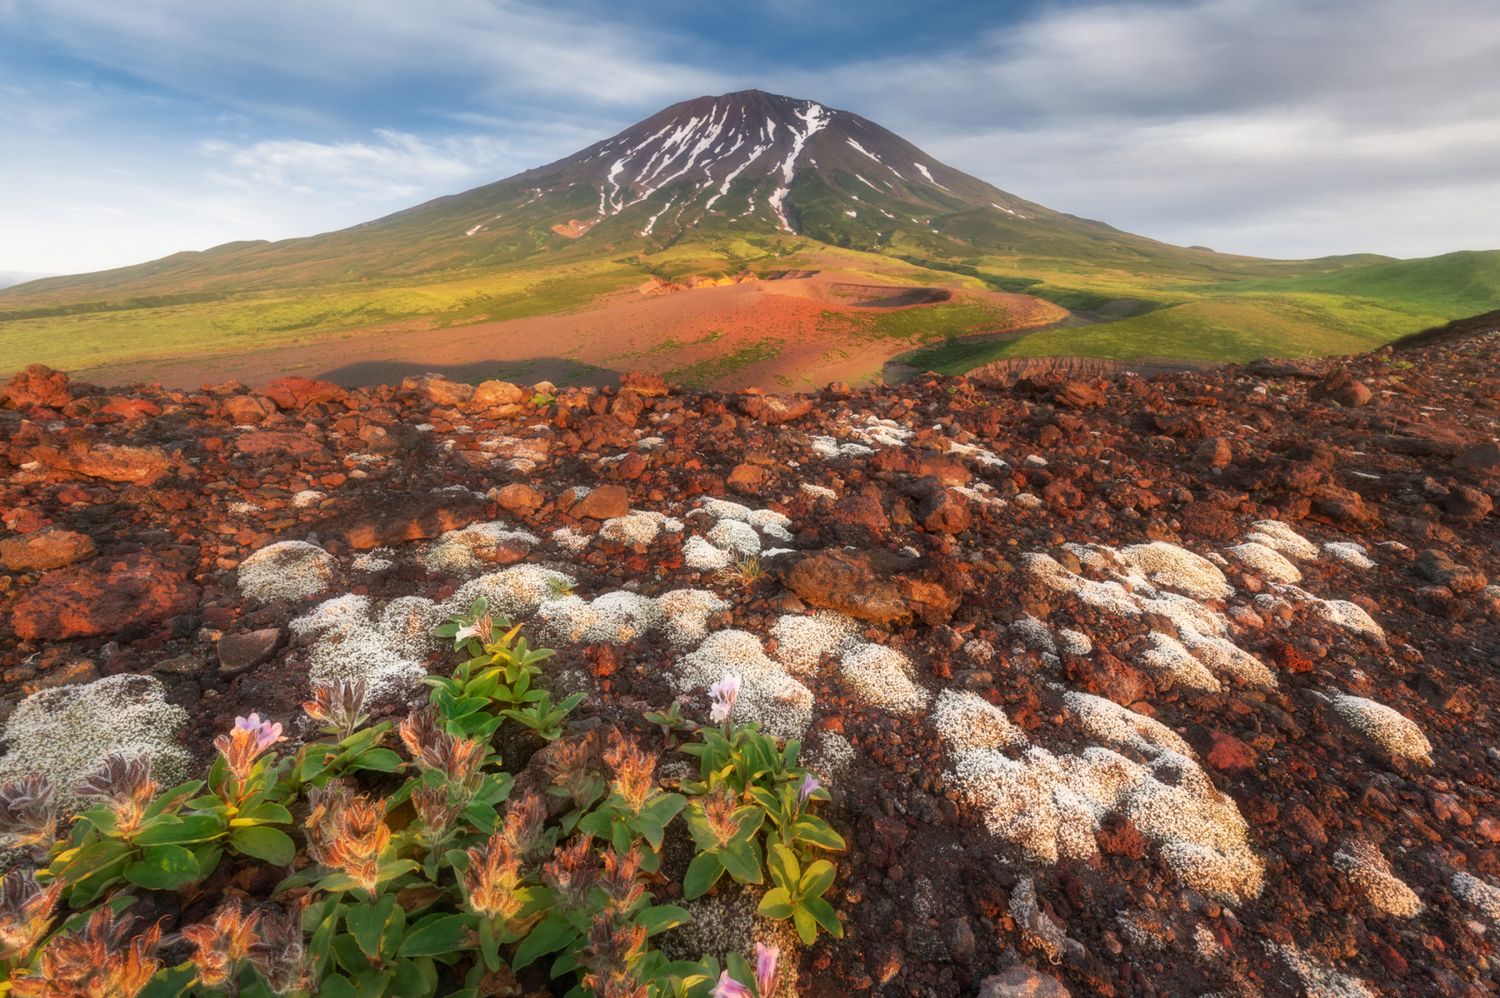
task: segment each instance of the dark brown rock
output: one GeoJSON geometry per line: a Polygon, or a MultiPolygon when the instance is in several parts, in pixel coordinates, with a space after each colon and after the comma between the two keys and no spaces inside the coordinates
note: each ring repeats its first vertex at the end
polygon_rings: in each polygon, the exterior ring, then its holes
{"type": "Polygon", "coordinates": [[[533,486],[523,483],[512,483],[495,490],[494,499],[503,510],[519,515],[529,515],[539,509],[545,501],[544,495],[533,486]]]}
{"type": "Polygon", "coordinates": [[[255,395],[235,395],[225,400],[223,404],[226,412],[235,423],[241,425],[258,424],[277,410],[275,404],[267,398],[255,395]]]}
{"type": "Polygon", "coordinates": [[[765,483],[768,477],[768,473],[764,467],[747,463],[742,463],[731,470],[727,480],[728,487],[735,492],[745,495],[757,495],[765,483]]]}
{"type": "Polygon", "coordinates": [[[51,571],[14,604],[13,628],[21,638],[50,640],[117,633],[186,613],[196,607],[201,590],[177,571],[149,554],[131,554],[114,561],[51,571]]]}
{"type": "Polygon", "coordinates": [[[272,454],[281,454],[296,458],[311,458],[324,454],[322,443],[300,430],[257,430],[243,433],[234,443],[239,453],[250,456],[260,456],[272,454]]]}
{"type": "Polygon", "coordinates": [[[1234,457],[1230,442],[1225,438],[1219,436],[1206,439],[1199,444],[1194,455],[1196,462],[1211,468],[1223,468],[1228,466],[1234,457]]]}
{"type": "Polygon", "coordinates": [[[157,447],[142,447],[96,443],[79,440],[71,442],[65,449],[53,447],[37,447],[32,454],[33,458],[50,467],[97,479],[147,486],[157,483],[171,471],[171,462],[165,452],[157,447]]]}
{"type": "Polygon", "coordinates": [[[1494,507],[1493,499],[1486,493],[1469,485],[1460,485],[1452,490],[1442,501],[1441,505],[1445,512],[1454,519],[1463,523],[1478,523],[1491,513],[1494,507]]]}
{"type": "Polygon", "coordinates": [[[424,495],[390,497],[381,507],[361,515],[339,531],[350,549],[365,550],[417,540],[430,539],[450,530],[460,529],[484,518],[486,510],[484,500],[465,490],[440,492],[424,495]]]}
{"type": "Polygon", "coordinates": [[[282,629],[274,627],[223,635],[217,644],[217,655],[221,672],[228,675],[238,674],[269,661],[281,644],[283,636],[282,629]]]}
{"type": "Polygon", "coordinates": [[[972,524],[972,516],[967,502],[962,495],[947,488],[935,488],[924,497],[919,507],[918,516],[923,528],[933,533],[957,534],[967,530],[972,524]]]}
{"type": "Polygon", "coordinates": [[[1484,573],[1472,568],[1458,564],[1445,552],[1438,549],[1426,549],[1417,557],[1414,567],[1419,575],[1458,594],[1476,592],[1485,587],[1488,581],[1484,573]]]}
{"type": "Polygon", "coordinates": [[[1469,471],[1488,477],[1500,477],[1500,444],[1488,442],[1469,447],[1461,451],[1454,457],[1453,466],[1458,469],[1469,471]]]}
{"type": "Polygon", "coordinates": [[[1067,381],[1054,391],[1053,396],[1057,403],[1069,408],[1080,409],[1096,407],[1104,404],[1106,400],[1104,392],[1094,385],[1078,381],[1067,381]]]}
{"type": "Polygon", "coordinates": [[[920,576],[917,560],[878,550],[862,551],[826,550],[778,560],[793,562],[787,567],[777,566],[785,585],[811,606],[840,611],[858,619],[879,623],[891,623],[919,617],[929,624],[945,623],[951,617],[959,602],[959,596],[948,591],[943,584],[920,576]]]}
{"type": "Polygon", "coordinates": [[[988,977],[981,982],[978,998],[1070,998],[1071,994],[1057,979],[1026,966],[1017,964],[1000,974],[988,977]]]}
{"type": "Polygon", "coordinates": [[[863,493],[858,493],[840,498],[836,503],[837,517],[840,522],[867,528],[880,534],[890,528],[890,522],[877,496],[863,493]]]}
{"type": "Polygon", "coordinates": [[[469,403],[475,394],[475,387],[465,383],[457,382],[440,375],[431,373],[418,376],[411,376],[404,379],[401,384],[402,391],[416,395],[433,405],[450,408],[462,407],[469,403]]]}
{"type": "Polygon", "coordinates": [[[468,409],[483,410],[500,408],[517,407],[523,405],[529,396],[525,389],[515,384],[499,380],[490,380],[479,383],[469,400],[468,409]]]}

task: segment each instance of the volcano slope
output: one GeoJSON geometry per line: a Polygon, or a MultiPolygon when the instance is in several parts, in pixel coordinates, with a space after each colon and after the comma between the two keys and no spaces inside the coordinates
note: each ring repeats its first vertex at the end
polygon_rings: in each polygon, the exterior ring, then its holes
{"type": "MultiPolygon", "coordinates": [[[[833,899],[849,935],[797,955],[800,994],[1015,994],[1060,983],[1074,994],[1493,994],[1500,893],[1500,677],[1500,516],[1500,315],[1413,345],[1349,358],[1069,382],[1038,372],[1008,388],[928,376],[901,387],[788,396],[680,392],[649,376],[626,376],[619,388],[549,390],[424,378],[358,391],[300,379],[193,391],[105,390],[32,368],[5,389],[0,597],[6,740],[0,775],[74,772],[121,741],[152,752],[162,768],[208,757],[210,739],[249,709],[293,724],[312,676],[363,674],[391,716],[424,695],[420,675],[449,666],[430,626],[480,594],[557,650],[546,679],[557,690],[587,690],[572,728],[612,725],[655,739],[640,713],[680,700],[688,717],[706,718],[705,684],[732,670],[745,678],[739,709],[782,737],[800,737],[835,798],[826,814],[850,841],[833,899]]],[[[721,948],[743,948],[762,931],[741,897],[719,893],[688,906],[721,948]]]]}

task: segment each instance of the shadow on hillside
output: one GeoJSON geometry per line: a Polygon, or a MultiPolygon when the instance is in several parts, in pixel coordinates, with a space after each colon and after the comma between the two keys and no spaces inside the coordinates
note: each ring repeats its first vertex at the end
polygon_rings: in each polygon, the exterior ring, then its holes
{"type": "Polygon", "coordinates": [[[621,372],[568,358],[543,357],[520,360],[488,360],[457,364],[424,364],[405,361],[385,360],[362,361],[327,370],[312,377],[350,388],[397,383],[408,376],[435,373],[456,381],[474,384],[494,378],[528,386],[546,380],[560,386],[598,386],[618,384],[621,372]]]}

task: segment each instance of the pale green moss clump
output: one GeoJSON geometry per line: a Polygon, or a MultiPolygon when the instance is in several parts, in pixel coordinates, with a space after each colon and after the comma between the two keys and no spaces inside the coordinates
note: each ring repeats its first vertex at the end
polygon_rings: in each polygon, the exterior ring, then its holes
{"type": "Polygon", "coordinates": [[[35,774],[45,776],[55,788],[63,811],[77,811],[80,802],[73,790],[109,753],[144,754],[151,759],[153,776],[159,786],[171,786],[183,780],[193,759],[176,741],[175,731],[188,721],[187,711],[166,701],[164,688],[155,677],[127,674],[103,678],[87,684],[52,688],[35,693],[19,704],[4,728],[3,738],[8,750],[0,760],[0,783],[35,774]]]}

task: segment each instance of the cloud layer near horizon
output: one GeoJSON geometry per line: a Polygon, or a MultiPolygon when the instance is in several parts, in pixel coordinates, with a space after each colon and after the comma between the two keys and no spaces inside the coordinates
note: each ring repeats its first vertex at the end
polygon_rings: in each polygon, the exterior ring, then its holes
{"type": "Polygon", "coordinates": [[[0,0],[0,118],[10,153],[0,161],[0,269],[64,272],[114,266],[236,239],[277,238],[340,227],[505,176],[569,153],[680,98],[753,86],[820,100],[870,116],[955,166],[1030,199],[1168,241],[1278,257],[1369,251],[1411,256],[1500,244],[1500,25],[1489,0],[1168,0],[1128,3],[953,3],[934,15],[926,30],[902,31],[907,8],[884,1],[806,8],[768,0],[734,21],[698,16],[688,0],[662,0],[624,12],[592,0],[543,5],[511,0],[352,0],[189,3],[184,0],[0,0]]]}

